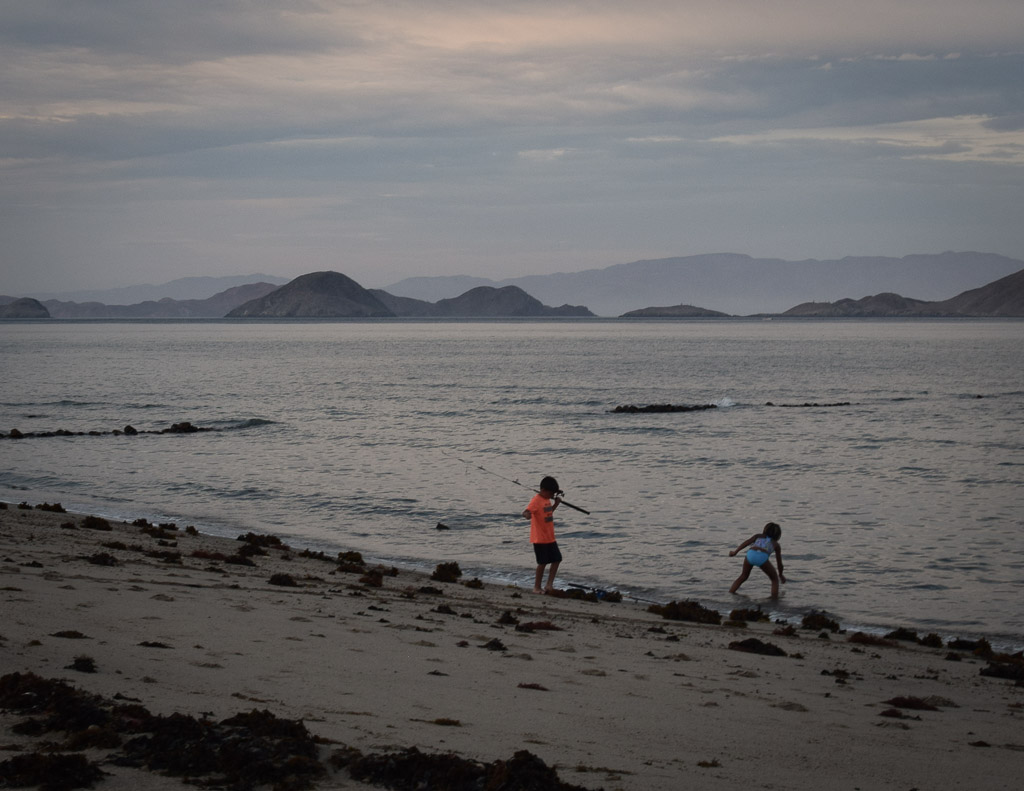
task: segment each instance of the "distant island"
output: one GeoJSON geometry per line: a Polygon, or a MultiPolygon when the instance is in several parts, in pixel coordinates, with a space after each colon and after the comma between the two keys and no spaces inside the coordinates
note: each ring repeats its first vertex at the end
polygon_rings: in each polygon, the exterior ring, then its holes
{"type": "Polygon", "coordinates": [[[370,291],[345,275],[337,272],[325,271],[303,275],[265,295],[240,305],[227,313],[227,318],[378,318],[419,317],[470,318],[572,317],[594,316],[589,310],[581,306],[549,307],[517,287],[476,287],[456,298],[440,300],[436,303],[394,296],[379,290],[370,291]]]}
{"type": "Polygon", "coordinates": [[[970,290],[944,301],[922,301],[890,293],[884,293],[856,300],[845,299],[829,303],[802,303],[780,315],[788,317],[860,318],[901,317],[1024,317],[1024,269],[1015,273],[979,288],[970,290]]]}

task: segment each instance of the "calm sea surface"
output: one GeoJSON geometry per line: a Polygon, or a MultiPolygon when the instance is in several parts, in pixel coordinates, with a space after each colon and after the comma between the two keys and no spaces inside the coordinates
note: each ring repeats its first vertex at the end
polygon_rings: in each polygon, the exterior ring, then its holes
{"type": "Polygon", "coordinates": [[[533,560],[522,510],[543,474],[557,476],[569,500],[593,513],[559,509],[555,526],[564,556],[561,581],[612,589],[657,602],[691,597],[723,610],[756,602],[785,617],[825,609],[849,627],[883,629],[905,626],[949,636],[985,636],[1004,647],[1024,648],[1024,321],[600,321],[548,322],[0,322],[0,431],[158,430],[183,421],[222,431],[183,435],[93,436],[0,440],[0,500],[62,503],[66,508],[130,519],[142,516],[230,536],[249,531],[276,533],[298,548],[358,550],[376,560],[429,569],[444,561],[458,561],[467,576],[532,585],[533,560]],[[756,570],[737,598],[726,593],[742,562],[727,552],[771,520],[781,523],[787,583],[778,605],[767,601],[768,579],[756,570]],[[616,404],[716,404],[716,409],[662,414],[613,414],[616,404]]]}

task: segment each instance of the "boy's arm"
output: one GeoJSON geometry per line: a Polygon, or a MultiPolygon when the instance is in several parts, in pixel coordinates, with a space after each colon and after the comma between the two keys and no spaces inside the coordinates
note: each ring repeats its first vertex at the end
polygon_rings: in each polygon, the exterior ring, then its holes
{"type": "Polygon", "coordinates": [[[775,543],[774,548],[778,569],[778,574],[780,579],[784,584],[786,581],[783,572],[783,566],[781,548],[777,541],[775,543]]]}

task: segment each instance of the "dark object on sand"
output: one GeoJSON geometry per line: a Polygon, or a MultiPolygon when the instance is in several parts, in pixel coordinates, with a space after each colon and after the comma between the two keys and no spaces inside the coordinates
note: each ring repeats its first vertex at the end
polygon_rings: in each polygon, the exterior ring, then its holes
{"type": "Polygon", "coordinates": [[[585,791],[582,787],[562,782],[553,768],[547,766],[540,758],[525,750],[518,751],[507,761],[499,760],[486,764],[449,754],[429,755],[413,747],[400,752],[366,755],[354,750],[337,752],[331,759],[335,765],[347,768],[352,777],[359,781],[402,791],[426,788],[436,788],[448,791],[475,791],[479,789],[501,789],[505,791],[585,791]]]}
{"type": "Polygon", "coordinates": [[[51,754],[35,752],[16,756],[0,763],[0,786],[14,788],[36,787],[58,791],[92,787],[106,776],[96,763],[89,761],[83,754],[51,754]]]}
{"type": "Polygon", "coordinates": [[[749,638],[742,641],[733,642],[728,645],[729,649],[743,652],[769,656],[787,656],[787,653],[782,649],[772,644],[764,642],[756,638],[749,638]]]}
{"type": "Polygon", "coordinates": [[[651,605],[647,611],[659,615],[666,619],[720,625],[722,616],[716,611],[708,608],[693,600],[679,602],[673,601],[665,605],[651,605]]]}
{"type": "Polygon", "coordinates": [[[801,628],[812,630],[818,630],[827,629],[834,633],[839,631],[840,627],[838,623],[823,612],[811,612],[804,616],[801,623],[801,628]]]}
{"type": "Polygon", "coordinates": [[[457,562],[451,562],[447,563],[441,563],[436,566],[435,570],[430,578],[435,581],[452,583],[457,582],[458,578],[462,576],[462,572],[457,562]]]}

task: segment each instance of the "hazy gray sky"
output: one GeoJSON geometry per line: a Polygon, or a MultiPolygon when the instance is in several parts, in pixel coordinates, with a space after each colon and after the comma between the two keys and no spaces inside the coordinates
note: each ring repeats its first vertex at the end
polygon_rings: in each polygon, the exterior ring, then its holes
{"type": "Polygon", "coordinates": [[[472,274],[496,278],[593,268],[639,259],[726,251],[793,259],[977,250],[1024,258],[1024,9],[1022,0],[593,0],[430,0],[346,2],[312,0],[0,0],[0,294],[162,282],[184,276],[263,272],[287,277],[334,268],[373,288],[413,275],[472,274]]]}

